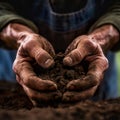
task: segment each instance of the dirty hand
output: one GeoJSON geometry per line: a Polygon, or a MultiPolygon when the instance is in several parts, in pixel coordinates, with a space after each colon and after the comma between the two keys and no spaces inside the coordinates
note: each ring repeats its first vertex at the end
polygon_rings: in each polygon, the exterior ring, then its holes
{"type": "Polygon", "coordinates": [[[108,67],[108,61],[104,54],[105,53],[109,50],[116,44],[119,39],[119,34],[117,30],[111,25],[105,25],[95,30],[90,34],[77,37],[69,46],[66,51],[66,55],[67,54],[63,61],[64,64],[69,66],[73,66],[81,62],[82,61],[87,61],[89,65],[88,66],[88,72],[87,72],[85,77],[81,80],[78,80],[80,79],[70,81],[67,85],[67,92],[64,93],[63,97],[63,101],[77,101],[89,98],[93,96],[96,90],[104,76],[104,72],[108,67]]]}
{"type": "Polygon", "coordinates": [[[54,98],[57,94],[56,89],[57,91],[57,85],[51,81],[49,80],[42,80],[41,78],[37,77],[33,70],[32,64],[35,62],[37,62],[41,67],[46,68],[47,68],[53,65],[54,63],[54,61],[52,57],[54,55],[54,51],[53,48],[49,42],[43,37],[37,34],[27,27],[19,24],[12,24],[14,23],[10,24],[5,28],[3,30],[1,34],[1,38],[10,41],[15,40],[18,46],[19,46],[18,49],[17,53],[16,58],[13,65],[13,69],[16,74],[16,78],[20,85],[21,85],[28,96],[32,101],[34,104],[34,105],[38,104],[35,102],[41,100],[47,101],[56,98],[54,98]],[[47,94],[46,91],[51,92],[47,94]]]}

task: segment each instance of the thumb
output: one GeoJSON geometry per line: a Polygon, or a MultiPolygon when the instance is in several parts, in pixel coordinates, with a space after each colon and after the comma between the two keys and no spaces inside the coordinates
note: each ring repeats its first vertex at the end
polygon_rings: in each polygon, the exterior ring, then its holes
{"type": "Polygon", "coordinates": [[[64,65],[73,66],[79,63],[80,63],[84,56],[82,56],[79,50],[80,49],[75,49],[72,51],[67,55],[65,57],[63,60],[63,63],[64,65]]]}

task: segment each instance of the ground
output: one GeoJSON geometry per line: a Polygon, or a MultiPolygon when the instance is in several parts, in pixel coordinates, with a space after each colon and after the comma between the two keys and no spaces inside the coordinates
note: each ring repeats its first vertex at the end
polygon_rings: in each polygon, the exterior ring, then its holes
{"type": "MultiPolygon", "coordinates": [[[[3,81],[1,81],[0,84],[0,120],[49,120],[98,120],[120,120],[120,98],[106,100],[95,102],[94,102],[90,100],[86,100],[75,103],[58,103],[53,105],[51,104],[46,105],[48,104],[41,103],[39,107],[34,107],[24,92],[21,86],[17,83],[11,83],[3,81]]],[[[60,64],[55,63],[55,67],[54,67],[48,70],[47,72],[43,70],[37,71],[36,72],[39,76],[45,78],[50,78],[57,83],[59,87],[59,91],[63,94],[66,89],[65,86],[68,82],[70,80],[77,78],[75,74],[80,78],[84,77],[85,74],[87,69],[83,66],[72,68],[73,69],[63,66],[61,68],[60,64]],[[56,68],[55,70],[53,69],[56,68]],[[62,73],[61,71],[62,68],[62,73]],[[41,74],[38,73],[40,72],[41,74]],[[65,80],[66,82],[63,81],[65,80]]],[[[61,58],[61,55],[59,55],[59,58],[61,58]]]]}

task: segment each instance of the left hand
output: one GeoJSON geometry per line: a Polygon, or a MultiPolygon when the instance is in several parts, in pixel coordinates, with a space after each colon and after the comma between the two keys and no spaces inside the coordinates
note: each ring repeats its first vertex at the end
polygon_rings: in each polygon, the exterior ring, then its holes
{"type": "Polygon", "coordinates": [[[108,67],[108,61],[104,54],[106,52],[115,46],[119,39],[119,33],[115,27],[111,25],[105,25],[98,28],[95,30],[89,35],[85,35],[77,37],[68,47],[66,51],[66,55],[63,61],[64,64],[69,66],[73,66],[81,62],[82,61],[86,61],[89,63],[88,68],[88,70],[85,77],[81,80],[78,80],[80,79],[70,81],[67,85],[67,92],[64,93],[63,97],[63,101],[77,101],[89,98],[93,96],[96,91],[97,88],[100,84],[104,76],[104,73],[105,71],[108,67]]]}
{"type": "Polygon", "coordinates": [[[104,72],[108,67],[108,61],[104,55],[102,50],[100,46],[96,41],[95,39],[90,36],[85,35],[77,38],[70,44],[66,51],[67,54],[63,61],[64,64],[71,66],[75,65],[81,62],[82,60],[87,61],[89,62],[88,71],[85,77],[81,80],[77,79],[78,80],[73,80],[68,83],[67,86],[68,91],[64,93],[63,98],[64,101],[76,101],[88,98],[94,95],[95,92],[100,83],[103,78],[104,72]]]}

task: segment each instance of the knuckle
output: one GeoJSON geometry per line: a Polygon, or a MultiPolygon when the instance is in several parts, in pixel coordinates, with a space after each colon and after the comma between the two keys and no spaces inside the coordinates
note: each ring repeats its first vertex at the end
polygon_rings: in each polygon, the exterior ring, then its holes
{"type": "Polygon", "coordinates": [[[19,64],[19,61],[17,60],[16,59],[13,63],[13,64],[12,68],[15,73],[18,73],[19,67],[18,68],[19,64]]]}
{"type": "Polygon", "coordinates": [[[107,58],[103,58],[105,59],[103,60],[106,67],[108,67],[109,63],[109,62],[107,58]]]}
{"type": "Polygon", "coordinates": [[[35,43],[34,42],[35,40],[30,38],[29,36],[27,39],[27,41],[26,39],[23,43],[23,48],[30,50],[32,45],[32,47],[33,47],[35,43]]]}
{"type": "Polygon", "coordinates": [[[35,34],[30,34],[26,36],[22,43],[24,48],[29,50],[30,49],[34,47],[40,38],[39,39],[39,35],[35,34]]]}
{"type": "Polygon", "coordinates": [[[35,89],[35,85],[37,84],[33,83],[34,79],[34,77],[33,76],[28,74],[26,75],[23,74],[27,74],[26,73],[22,73],[23,75],[21,75],[22,79],[23,79],[24,85],[32,88],[33,86],[35,89]]]}
{"type": "Polygon", "coordinates": [[[12,67],[12,68],[14,71],[15,73],[17,70],[17,64],[15,60],[12,67]]]}
{"type": "Polygon", "coordinates": [[[96,49],[98,46],[98,44],[91,39],[85,39],[84,41],[84,45],[86,49],[87,47],[88,51],[92,51],[96,50],[96,49]]]}
{"type": "Polygon", "coordinates": [[[38,61],[39,58],[42,58],[39,60],[43,61],[41,60],[45,58],[44,57],[46,53],[45,51],[41,49],[42,50],[38,51],[40,50],[36,51],[35,57],[38,61]]]}
{"type": "Polygon", "coordinates": [[[23,88],[28,97],[31,99],[35,98],[36,96],[35,92],[30,89],[26,87],[25,86],[24,84],[23,87],[23,88]]]}
{"type": "Polygon", "coordinates": [[[27,94],[31,99],[35,99],[36,98],[36,94],[32,92],[28,92],[27,94]]]}
{"type": "Polygon", "coordinates": [[[106,57],[102,57],[101,60],[101,65],[104,66],[105,69],[107,69],[109,65],[109,62],[107,58],[106,57]]]}
{"type": "Polygon", "coordinates": [[[24,85],[29,86],[29,79],[24,79],[26,78],[23,79],[24,85]]]}
{"type": "Polygon", "coordinates": [[[74,59],[77,61],[79,61],[81,58],[81,54],[79,50],[77,49],[75,49],[72,53],[74,54],[72,54],[74,59]]]}

